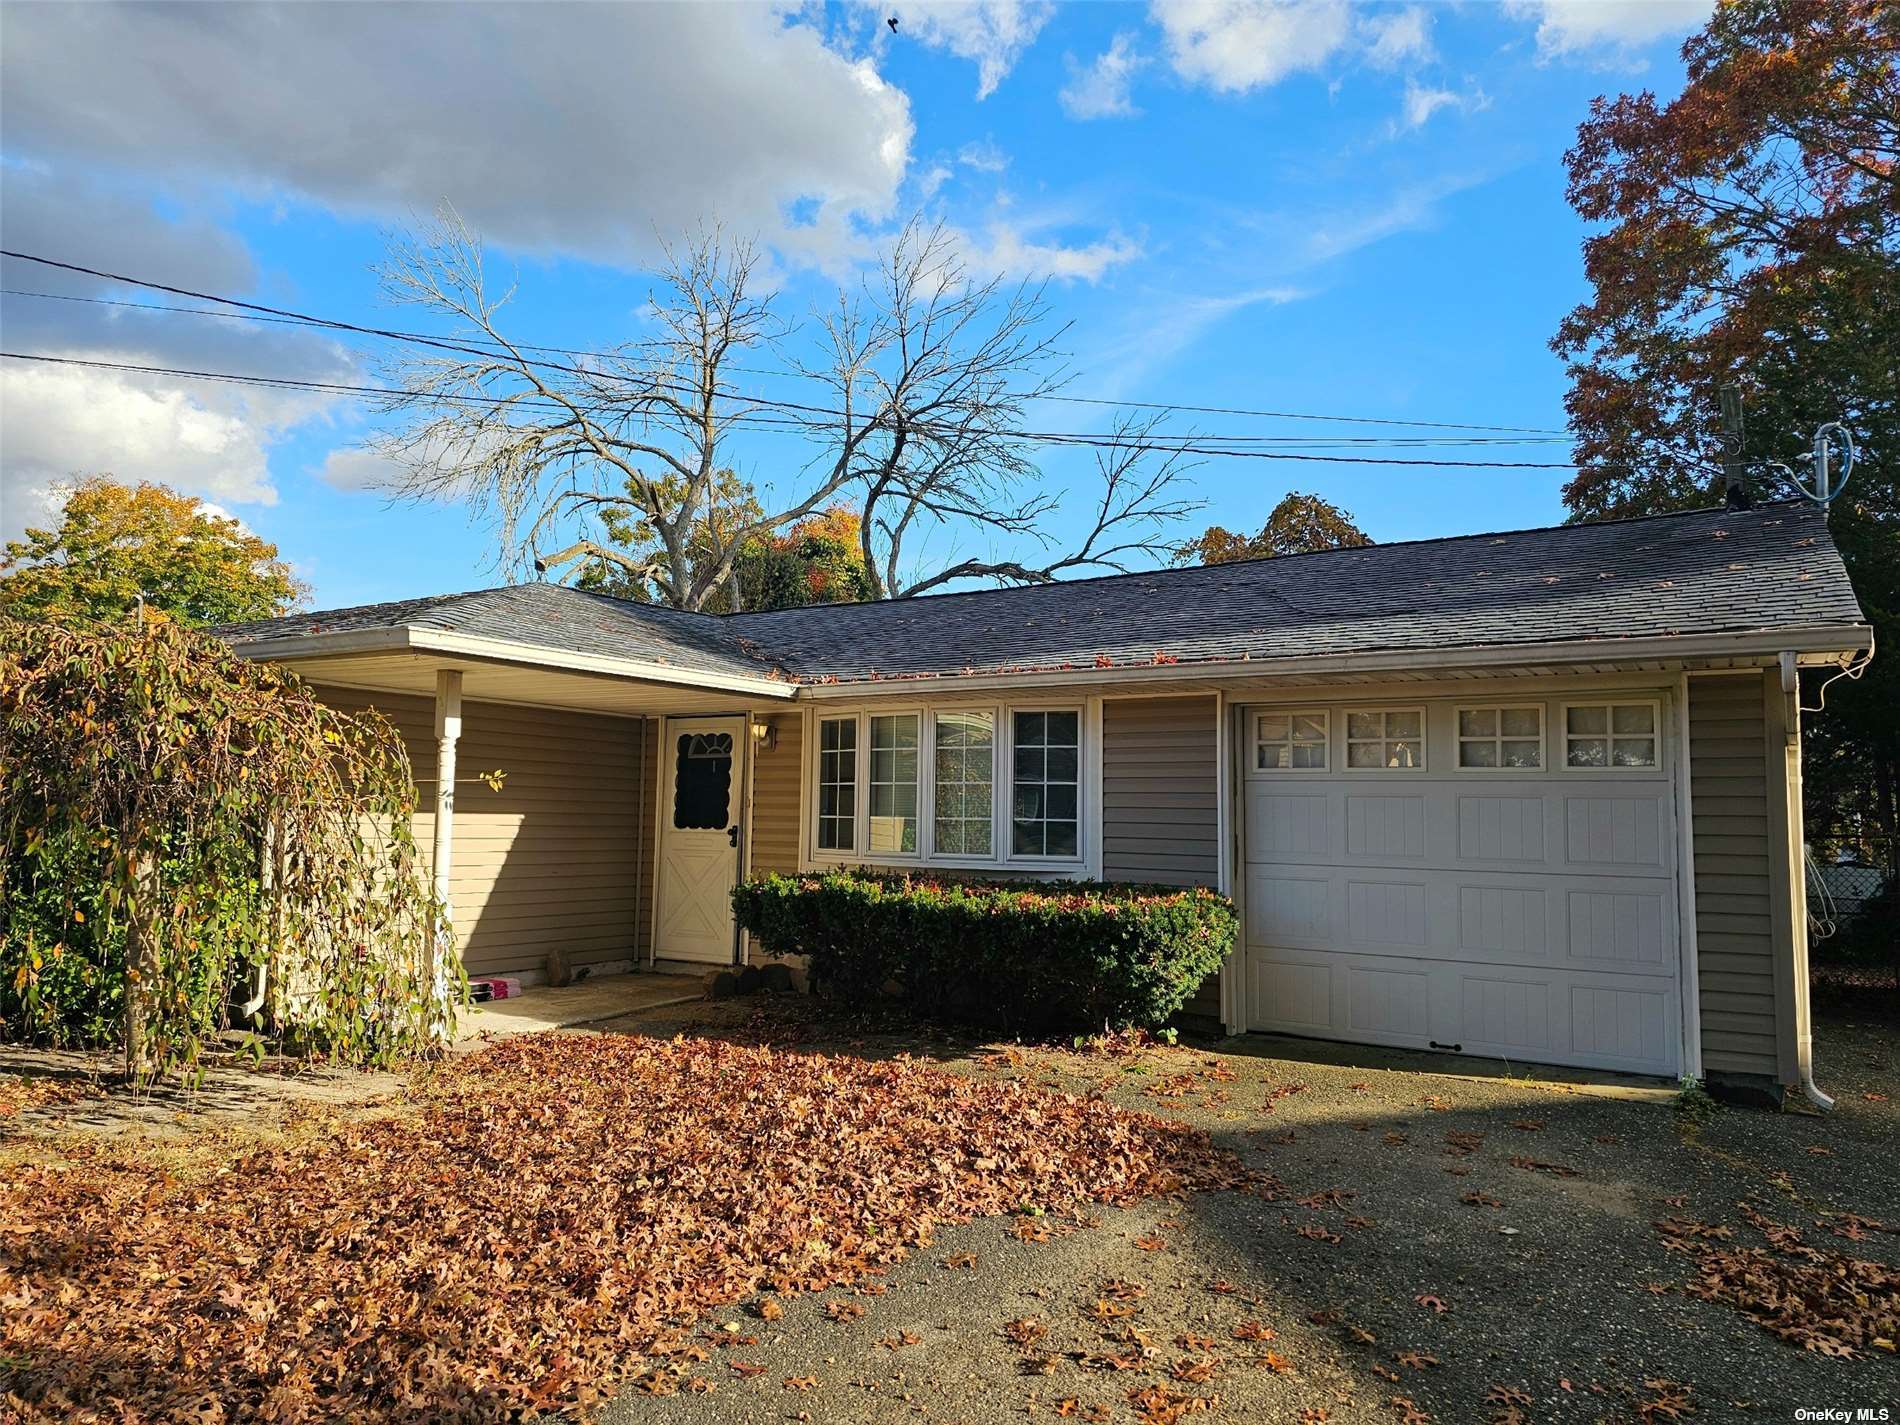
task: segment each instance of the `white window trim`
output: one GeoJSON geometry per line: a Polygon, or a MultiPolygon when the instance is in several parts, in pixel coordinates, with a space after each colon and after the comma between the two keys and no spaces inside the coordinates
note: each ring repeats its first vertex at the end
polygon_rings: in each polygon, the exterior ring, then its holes
{"type": "Polygon", "coordinates": [[[1383,775],[1423,773],[1429,768],[1429,711],[1424,704],[1371,704],[1342,707],[1340,722],[1342,761],[1340,772],[1348,774],[1383,775]],[[1382,717],[1404,712],[1416,713],[1419,718],[1419,763],[1413,767],[1392,766],[1384,763],[1369,767],[1351,765],[1351,748],[1356,741],[1361,744],[1376,743],[1382,746],[1394,741],[1411,739],[1393,738],[1383,733],[1375,739],[1353,739],[1350,729],[1353,714],[1379,713],[1382,717]]]}
{"type": "Polygon", "coordinates": [[[1006,778],[999,778],[1000,802],[997,830],[999,859],[1005,864],[1069,867],[1085,865],[1089,855],[1088,832],[1091,810],[1086,803],[1088,772],[1088,716],[1084,704],[1059,702],[1025,702],[1007,705],[1005,712],[1008,723],[1008,752],[1003,764],[1006,778]],[[1017,853],[1013,848],[1014,765],[1015,757],[1014,716],[1025,713],[1072,713],[1076,719],[1077,733],[1076,808],[1077,844],[1075,853],[1061,855],[1017,853]]]}
{"type": "MultiPolygon", "coordinates": [[[[1560,704],[1560,725],[1555,731],[1553,741],[1559,754],[1557,770],[1573,774],[1592,775],[1609,774],[1657,777],[1664,774],[1666,752],[1660,699],[1607,695],[1599,698],[1582,698],[1560,704]],[[1572,766],[1569,760],[1569,711],[1574,707],[1590,708],[1601,707],[1612,710],[1609,726],[1613,726],[1613,709],[1618,706],[1648,706],[1652,712],[1652,731],[1649,737],[1655,747],[1655,762],[1645,766],[1619,766],[1614,763],[1614,738],[1619,735],[1606,731],[1603,738],[1609,742],[1608,755],[1612,760],[1604,767],[1572,766]]],[[[1622,734],[1623,740],[1639,740],[1642,734],[1622,734]]]]}
{"type": "Polygon", "coordinates": [[[1545,704],[1500,701],[1454,706],[1452,713],[1452,737],[1453,769],[1460,773],[1478,773],[1488,775],[1502,773],[1520,776],[1541,775],[1550,770],[1550,745],[1547,710],[1545,704]],[[1482,766],[1465,765],[1462,760],[1462,747],[1465,742],[1482,743],[1488,742],[1497,747],[1502,758],[1501,746],[1504,741],[1532,741],[1538,742],[1539,763],[1536,767],[1482,766]],[[1467,738],[1461,734],[1462,719],[1465,712],[1494,711],[1500,713],[1499,734],[1490,737],[1478,736],[1467,738]],[[1532,710],[1537,713],[1539,729],[1536,738],[1502,735],[1502,712],[1532,710]]]}
{"type": "Polygon", "coordinates": [[[1093,771],[1100,757],[1100,719],[1085,701],[1028,699],[1013,701],[955,699],[897,706],[868,704],[841,708],[829,704],[803,720],[804,747],[800,839],[807,866],[921,866],[955,871],[994,872],[1014,867],[1079,874],[1096,865],[1097,841],[1095,802],[1101,793],[1093,771]],[[1075,714],[1078,720],[1077,851],[1073,856],[1013,854],[1010,809],[1013,804],[1014,718],[1016,712],[1059,712],[1075,714]],[[935,842],[935,747],[937,715],[954,712],[984,712],[996,719],[992,751],[992,853],[988,856],[937,853],[935,842]],[[875,852],[869,849],[870,717],[913,714],[920,716],[919,779],[919,850],[915,853],[875,852]],[[857,724],[856,844],[852,850],[823,849],[817,845],[817,769],[821,722],[852,719],[857,724]]]}
{"type": "MultiPolygon", "coordinates": [[[[1333,709],[1329,706],[1304,707],[1256,706],[1249,709],[1247,726],[1248,762],[1247,775],[1272,776],[1330,774],[1335,770],[1332,765],[1332,748],[1335,743],[1333,709]],[[1290,719],[1301,716],[1317,717],[1325,723],[1326,737],[1322,745],[1325,750],[1325,763],[1318,767],[1260,766],[1258,754],[1263,744],[1258,735],[1258,720],[1264,716],[1284,716],[1290,719]]],[[[1274,746],[1293,744],[1274,742],[1274,746]]]]}

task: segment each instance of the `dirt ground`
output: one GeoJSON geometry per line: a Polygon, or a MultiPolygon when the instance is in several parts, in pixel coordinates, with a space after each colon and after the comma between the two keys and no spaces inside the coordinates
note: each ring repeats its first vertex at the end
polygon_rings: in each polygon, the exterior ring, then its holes
{"type": "MultiPolygon", "coordinates": [[[[700,1322],[685,1357],[634,1381],[604,1412],[609,1422],[1148,1420],[1539,1422],[1795,1420],[1798,1409],[1900,1409],[1900,1360],[1885,1349],[1837,1360],[1787,1344],[1729,1307],[1685,1296],[1691,1257],[1668,1249],[1654,1222],[1673,1217],[1752,1236],[1745,1209],[1851,1255],[1900,1266],[1900,1235],[1870,1230],[1851,1242],[1828,1234],[1829,1213],[1900,1221],[1900,1026],[1836,1011],[1817,1025],[1819,1080],[1840,1102],[1834,1115],[1725,1109],[1683,1113],[1670,1093],[1425,1071],[1406,1056],[1259,1038],[1085,1053],[832,1029],[788,1002],[674,1006],[603,1025],[609,1032],[732,1034],[820,1052],[923,1055],[951,1074],[1023,1076],[1196,1124],[1281,1184],[1272,1197],[1228,1192],[1102,1212],[1082,1225],[1017,1214],[945,1230],[931,1249],[857,1289],[739,1304],[700,1322]]],[[[40,1133],[188,1131],[190,1105],[171,1101],[132,1114],[93,1100],[34,1109],[15,1081],[17,1111],[0,1118],[0,1146],[17,1155],[40,1133]]],[[[321,1077],[284,1094],[222,1089],[213,1117],[263,1127],[308,1092],[333,1103],[382,1098],[391,1082],[321,1077]]]]}
{"type": "MultiPolygon", "coordinates": [[[[762,1320],[754,1303],[705,1324],[705,1359],[683,1373],[701,1386],[667,1395],[636,1381],[605,1418],[632,1423],[1234,1419],[1247,1421],[1785,1421],[1801,1407],[1891,1408],[1900,1420],[1900,1360],[1878,1349],[1860,1360],[1831,1359],[1782,1342],[1731,1308],[1684,1296],[1690,1258],[1666,1249],[1653,1223],[1670,1216],[1746,1231],[1740,1207],[1821,1236],[1813,1224],[1826,1212],[1900,1219],[1900,1028],[1838,1016],[1820,1026],[1820,1082],[1838,1099],[1835,1114],[1678,1110],[1673,1095],[1360,1066],[1353,1051],[1288,1041],[1211,1041],[1122,1057],[1021,1049],[1002,1053],[873,1036],[836,1046],[846,1052],[932,1051],[950,1072],[1022,1074],[1199,1125],[1285,1184],[1273,1202],[1237,1193],[1153,1203],[1023,1241],[1022,1219],[980,1221],[943,1233],[933,1249],[863,1291],[784,1299],[782,1317],[762,1320]]],[[[1900,1237],[1828,1243],[1890,1265],[1900,1263],[1900,1237]]],[[[1407,1058],[1365,1050],[1361,1064],[1407,1058]]]]}

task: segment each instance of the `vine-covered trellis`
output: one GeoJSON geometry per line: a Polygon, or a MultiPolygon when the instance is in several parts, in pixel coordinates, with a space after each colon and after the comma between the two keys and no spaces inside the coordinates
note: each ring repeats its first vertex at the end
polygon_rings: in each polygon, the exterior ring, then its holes
{"type": "Polygon", "coordinates": [[[212,1037],[232,1025],[258,1030],[257,1042],[354,1063],[385,1063],[435,1049],[448,1037],[463,986],[451,936],[410,828],[417,798],[406,751],[394,727],[377,713],[349,714],[325,705],[290,672],[237,658],[220,640],[154,616],[139,626],[73,626],[0,617],[0,1035],[96,1047],[122,1041],[130,1076],[193,1072],[212,1037]]]}

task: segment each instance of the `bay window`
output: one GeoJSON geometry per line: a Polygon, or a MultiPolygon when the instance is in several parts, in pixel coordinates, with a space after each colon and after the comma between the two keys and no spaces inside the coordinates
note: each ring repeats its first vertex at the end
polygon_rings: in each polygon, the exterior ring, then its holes
{"type": "Polygon", "coordinates": [[[1080,707],[950,706],[897,711],[862,710],[817,714],[808,722],[809,850],[816,860],[938,864],[978,869],[1028,861],[1076,868],[1083,860],[1084,716],[1080,707]]]}

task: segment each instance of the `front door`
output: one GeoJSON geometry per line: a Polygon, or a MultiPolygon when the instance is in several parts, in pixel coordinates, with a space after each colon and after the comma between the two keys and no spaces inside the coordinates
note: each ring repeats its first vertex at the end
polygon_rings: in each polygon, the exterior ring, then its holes
{"type": "Polygon", "coordinates": [[[736,944],[730,897],[739,872],[745,721],[742,717],[668,718],[662,747],[663,775],[655,954],[660,958],[731,964],[736,944]]]}

